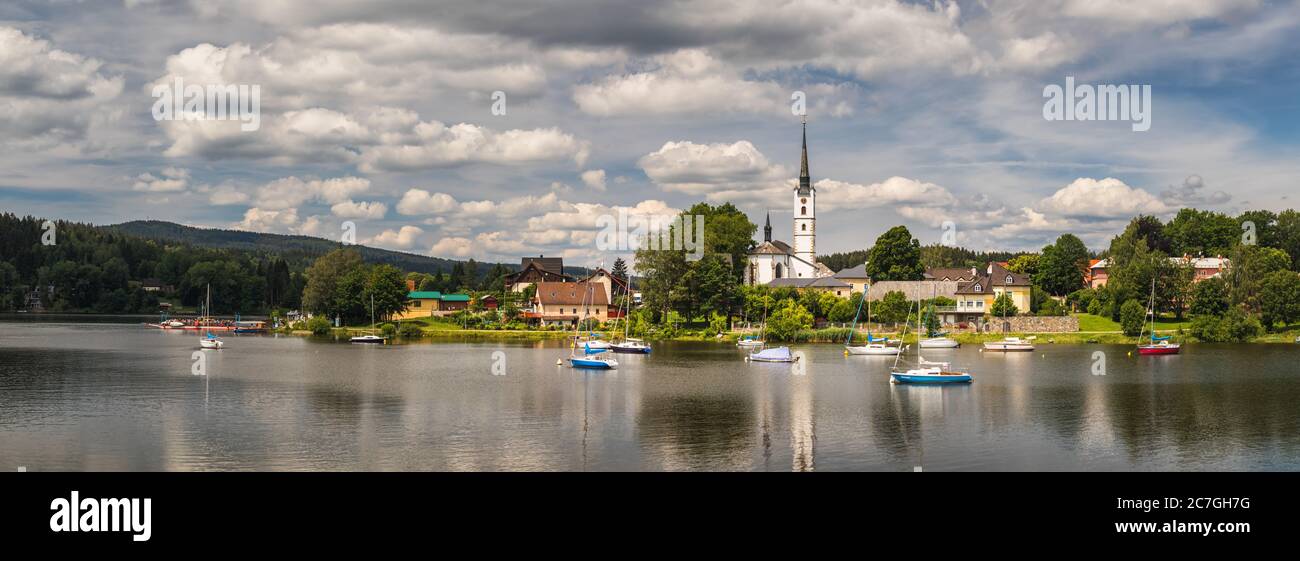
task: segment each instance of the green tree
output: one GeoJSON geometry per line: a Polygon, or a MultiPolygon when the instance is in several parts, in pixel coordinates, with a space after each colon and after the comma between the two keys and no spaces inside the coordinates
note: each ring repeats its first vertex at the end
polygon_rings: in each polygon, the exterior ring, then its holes
{"type": "Polygon", "coordinates": [[[1064,296],[1080,289],[1083,285],[1083,279],[1090,255],[1087,248],[1079,238],[1071,234],[1063,234],[1054,243],[1043,248],[1037,274],[1032,279],[1050,294],[1056,296],[1064,296]]]}
{"type": "MultiPolygon", "coordinates": [[[[611,276],[623,283],[623,284],[628,285],[629,281],[628,269],[625,261],[620,257],[615,260],[610,271],[611,276]]],[[[624,292],[624,289],[616,284],[614,287],[614,291],[616,295],[624,292]]]]}
{"type": "Polygon", "coordinates": [[[924,268],[921,262],[921,255],[919,241],[913,238],[906,226],[895,226],[880,236],[871,250],[866,269],[868,276],[875,282],[890,280],[921,280],[924,276],[924,268]]]}
{"type": "Polygon", "coordinates": [[[1015,273],[1028,275],[1035,279],[1040,271],[1043,255],[1029,253],[1017,256],[1008,261],[1007,269],[1015,273]]]}
{"type": "Polygon", "coordinates": [[[1261,313],[1260,321],[1265,329],[1272,330],[1276,323],[1289,324],[1300,318],[1300,276],[1289,270],[1278,270],[1266,275],[1260,284],[1259,301],[1261,313]]]}
{"type": "Polygon", "coordinates": [[[1293,270],[1300,270],[1300,212],[1289,209],[1279,213],[1275,229],[1276,247],[1286,252],[1291,258],[1293,270]]]}
{"type": "Polygon", "coordinates": [[[1239,223],[1231,217],[1218,212],[1182,208],[1165,228],[1172,242],[1172,255],[1209,256],[1226,254],[1239,242],[1242,231],[1239,223]]]}
{"type": "Polygon", "coordinates": [[[785,305],[770,316],[767,325],[767,336],[773,340],[784,341],[792,340],[799,331],[810,328],[813,322],[813,315],[793,300],[788,300],[785,305]]]}
{"type": "Polygon", "coordinates": [[[1009,317],[1017,315],[1019,311],[1010,294],[1004,292],[995,299],[990,309],[990,314],[995,317],[1009,317]]]}
{"type": "Polygon", "coordinates": [[[1191,334],[1199,340],[1205,342],[1247,342],[1262,333],[1263,327],[1258,319],[1249,315],[1239,307],[1233,306],[1221,316],[1215,316],[1205,315],[1194,318],[1189,330],[1191,334]]]}
{"type": "Polygon", "coordinates": [[[1228,283],[1230,299],[1235,304],[1243,306],[1247,311],[1257,313],[1261,310],[1259,301],[1262,280],[1272,272],[1291,269],[1290,256],[1280,249],[1249,245],[1240,245],[1235,248],[1232,255],[1231,266],[1228,271],[1228,283]]]}
{"type": "Polygon", "coordinates": [[[873,304],[871,311],[874,316],[873,320],[880,323],[900,323],[906,321],[911,308],[911,303],[902,291],[890,291],[883,296],[880,301],[873,304]]]}
{"type": "Polygon", "coordinates": [[[405,307],[407,292],[402,272],[394,266],[386,264],[380,264],[373,267],[369,272],[364,295],[365,303],[368,307],[373,296],[374,315],[379,318],[384,318],[403,311],[405,307]]]}
{"type": "MultiPolygon", "coordinates": [[[[715,206],[701,201],[682,213],[692,216],[692,227],[694,222],[702,219],[704,223],[704,234],[703,247],[706,254],[714,253],[728,255],[728,262],[736,264],[746,263],[749,251],[754,247],[753,237],[758,227],[749,220],[748,216],[730,202],[715,206]]],[[[743,267],[734,267],[733,273],[736,285],[742,281],[744,272],[743,267]]],[[[688,236],[694,236],[692,231],[688,236]]]]}
{"type": "Polygon", "coordinates": [[[1139,336],[1146,318],[1146,308],[1135,299],[1129,299],[1121,306],[1120,317],[1120,322],[1123,333],[1127,336],[1139,336]]]}
{"type": "Polygon", "coordinates": [[[345,276],[363,266],[361,255],[353,249],[338,249],[317,258],[306,272],[307,282],[303,292],[303,307],[308,311],[315,314],[324,314],[329,317],[340,315],[341,311],[337,306],[336,297],[339,285],[345,276]]]}
{"type": "Polygon", "coordinates": [[[839,299],[831,309],[829,313],[828,319],[833,322],[842,323],[851,323],[854,319],[854,315],[857,310],[856,306],[851,300],[845,299],[839,299]]]}
{"type": "Polygon", "coordinates": [[[1253,230],[1254,236],[1254,245],[1278,248],[1280,243],[1279,220],[1279,215],[1269,210],[1248,210],[1237,217],[1236,222],[1240,225],[1239,236],[1244,236],[1248,230],[1253,230]]]}
{"type": "Polygon", "coordinates": [[[1225,281],[1220,277],[1212,277],[1197,283],[1193,289],[1190,310],[1193,315],[1198,316],[1204,315],[1211,316],[1220,316],[1228,310],[1230,303],[1228,289],[1225,281]]]}

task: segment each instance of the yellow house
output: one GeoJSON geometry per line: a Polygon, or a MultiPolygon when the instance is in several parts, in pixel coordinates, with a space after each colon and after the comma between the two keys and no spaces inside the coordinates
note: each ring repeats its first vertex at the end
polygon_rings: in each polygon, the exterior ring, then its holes
{"type": "Polygon", "coordinates": [[[849,289],[850,293],[861,293],[866,291],[866,287],[870,284],[870,280],[865,271],[865,264],[842,270],[834,275],[835,278],[849,285],[849,289]]]}
{"type": "Polygon", "coordinates": [[[398,321],[421,317],[427,317],[435,315],[445,315],[468,307],[469,296],[464,294],[443,294],[437,291],[413,291],[408,293],[406,306],[403,311],[393,315],[393,320],[398,321]]]}
{"type": "Polygon", "coordinates": [[[1030,310],[1032,284],[1029,276],[1010,272],[1002,263],[990,262],[984,274],[976,276],[974,280],[959,283],[954,297],[957,301],[956,312],[962,314],[991,315],[994,301],[1003,294],[1009,294],[1018,312],[1022,314],[1028,314],[1030,310]]]}

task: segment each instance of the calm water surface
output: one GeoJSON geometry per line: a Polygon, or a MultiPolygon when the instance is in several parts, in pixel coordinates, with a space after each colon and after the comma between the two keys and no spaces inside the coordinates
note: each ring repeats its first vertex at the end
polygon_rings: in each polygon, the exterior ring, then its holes
{"type": "Polygon", "coordinates": [[[0,322],[0,469],[57,470],[760,470],[1034,470],[1292,470],[1300,468],[1300,348],[1284,345],[1192,346],[1173,357],[1128,357],[1129,346],[1043,344],[1033,354],[984,354],[974,347],[925,353],[974,370],[977,381],[966,387],[900,387],[888,383],[889,357],[844,356],[836,345],[795,346],[805,357],[798,366],[747,363],[733,346],[659,342],[650,356],[621,355],[617,371],[580,371],[554,365],[569,352],[558,342],[450,342],[366,346],[286,336],[227,336],[228,349],[207,352],[207,376],[192,375],[197,335],[146,329],[137,325],[0,322]],[[1096,351],[1105,352],[1106,376],[1092,375],[1096,351]],[[492,375],[499,359],[506,374],[492,375]]]}

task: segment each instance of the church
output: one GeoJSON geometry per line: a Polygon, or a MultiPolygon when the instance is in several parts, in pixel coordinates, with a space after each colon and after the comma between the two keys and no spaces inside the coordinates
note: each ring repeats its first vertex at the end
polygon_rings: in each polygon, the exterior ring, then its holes
{"type": "Polygon", "coordinates": [[[793,229],[793,247],[784,241],[773,240],[770,213],[767,217],[764,229],[764,240],[748,254],[748,265],[745,272],[745,283],[751,285],[767,285],[778,279],[808,279],[808,283],[815,279],[831,276],[835,273],[825,265],[817,262],[815,250],[816,228],[815,205],[816,191],[811,182],[809,171],[806,126],[806,119],[803,124],[803,137],[799,183],[792,193],[793,229]]]}

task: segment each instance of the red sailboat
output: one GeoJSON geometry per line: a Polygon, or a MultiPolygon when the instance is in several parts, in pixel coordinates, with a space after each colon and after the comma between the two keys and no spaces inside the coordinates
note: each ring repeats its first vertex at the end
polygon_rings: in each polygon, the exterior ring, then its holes
{"type": "MultiPolygon", "coordinates": [[[[1136,346],[1140,355],[1171,355],[1180,353],[1181,344],[1170,342],[1170,336],[1157,336],[1155,333],[1155,314],[1154,309],[1155,283],[1153,278],[1152,283],[1151,295],[1147,311],[1147,315],[1150,319],[1150,334],[1149,343],[1144,344],[1140,343],[1136,346]]],[[[1142,332],[1139,336],[1139,341],[1142,341],[1142,332]]],[[[1146,325],[1144,325],[1143,333],[1146,333],[1146,325]]]]}

